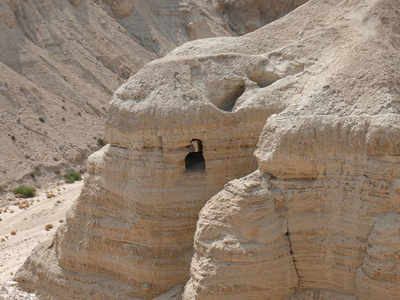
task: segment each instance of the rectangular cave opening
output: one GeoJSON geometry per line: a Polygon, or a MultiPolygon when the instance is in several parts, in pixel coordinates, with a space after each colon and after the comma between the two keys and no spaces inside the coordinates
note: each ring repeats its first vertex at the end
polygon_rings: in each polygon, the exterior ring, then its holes
{"type": "Polygon", "coordinates": [[[203,145],[201,140],[197,139],[192,139],[189,146],[186,147],[189,149],[189,152],[185,158],[185,167],[186,171],[191,172],[205,172],[205,160],[203,154],[203,145]]]}

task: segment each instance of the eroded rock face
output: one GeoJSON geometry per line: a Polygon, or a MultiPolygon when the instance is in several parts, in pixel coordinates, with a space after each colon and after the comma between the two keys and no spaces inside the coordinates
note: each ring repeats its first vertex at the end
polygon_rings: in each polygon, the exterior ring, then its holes
{"type": "Polygon", "coordinates": [[[261,1],[257,0],[214,0],[217,11],[220,14],[226,19],[228,24],[233,31],[239,34],[244,34],[256,30],[288,13],[309,0],[282,1],[282,0],[261,1]]]}
{"type": "Polygon", "coordinates": [[[398,299],[400,284],[396,271],[399,267],[398,249],[399,195],[400,108],[398,104],[400,45],[398,24],[400,15],[397,0],[337,1],[310,1],[289,15],[251,34],[238,38],[222,38],[190,42],[176,49],[164,58],[148,64],[117,91],[110,106],[105,133],[110,144],[92,156],[88,168],[90,173],[81,196],[54,240],[37,247],[15,277],[23,287],[57,299],[89,298],[123,299],[179,296],[182,284],[186,283],[183,299],[398,299]],[[252,156],[257,141],[258,170],[252,156]]]}
{"type": "MultiPolygon", "coordinates": [[[[301,33],[283,52],[294,57],[301,51],[304,60],[314,57],[316,62],[306,66],[299,80],[308,78],[301,92],[286,95],[293,101],[284,111],[268,118],[261,135],[256,154],[259,164],[258,170],[249,176],[231,182],[207,203],[200,213],[195,236],[195,251],[191,268],[191,278],[185,288],[184,299],[400,299],[400,258],[398,254],[400,243],[394,233],[399,229],[399,190],[400,112],[397,104],[399,96],[397,88],[400,74],[394,67],[400,60],[399,41],[391,38],[398,35],[399,5],[393,1],[369,1],[361,3],[349,1],[345,4],[314,2],[297,9],[295,19],[300,19],[311,9],[324,12],[326,18],[322,23],[316,19],[299,22],[297,27],[301,33]],[[318,29],[306,30],[312,23],[317,25],[318,29]],[[313,74],[309,70],[319,65],[319,70],[313,74]],[[336,12],[340,12],[341,22],[337,21],[336,12]],[[317,36],[308,36],[312,31],[317,36]]],[[[271,37],[271,30],[278,36],[277,23],[290,32],[290,27],[284,18],[261,30],[266,40],[272,38],[280,42],[281,38],[271,37]]],[[[194,51],[208,51],[204,47],[194,51]]]]}
{"type": "Polygon", "coordinates": [[[37,181],[42,182],[59,174],[68,168],[83,168],[84,163],[89,155],[100,148],[100,143],[104,138],[104,122],[107,105],[112,94],[130,75],[138,70],[144,63],[156,58],[155,54],[145,49],[122,28],[118,22],[92,1],[67,1],[0,1],[0,37],[2,42],[0,46],[0,103],[2,108],[0,114],[0,190],[20,182],[37,181]]]}
{"type": "Polygon", "coordinates": [[[85,1],[80,0],[40,1],[2,0],[0,4],[0,37],[2,41],[0,48],[0,104],[2,108],[0,115],[0,170],[0,191],[20,182],[43,182],[71,168],[82,168],[88,156],[104,144],[104,122],[107,106],[114,91],[128,78],[135,73],[146,63],[164,55],[176,47],[190,40],[209,37],[236,35],[227,24],[228,19],[216,10],[215,3],[209,1],[141,0],[121,0],[85,1]]]}
{"type": "Polygon", "coordinates": [[[117,91],[109,108],[109,114],[106,125],[106,136],[110,144],[91,157],[88,168],[89,176],[82,194],[67,219],[67,226],[59,230],[52,246],[44,245],[37,248],[17,276],[23,286],[58,299],[70,299],[76,292],[83,297],[122,299],[133,297],[148,298],[157,296],[189,280],[189,267],[193,251],[193,237],[198,213],[207,200],[220,190],[227,181],[238,178],[255,170],[257,165],[253,156],[261,129],[268,117],[283,110],[288,104],[284,101],[276,101],[275,97],[294,81],[296,74],[302,70],[302,65],[296,61],[286,62],[283,66],[263,55],[250,55],[238,53],[228,53],[203,57],[181,56],[164,58],[148,64],[117,91]],[[271,86],[271,95],[266,97],[260,95],[271,86]],[[281,79],[281,84],[272,89],[273,83],[281,79]],[[107,281],[107,288],[98,288],[107,281]]]}
{"type": "MultiPolygon", "coordinates": [[[[0,133],[0,191],[17,182],[45,181],[70,168],[82,168],[88,156],[104,144],[104,123],[107,106],[114,91],[145,64],[192,38],[234,34],[223,28],[224,22],[219,16],[210,17],[209,30],[196,28],[196,24],[211,14],[211,7],[189,6],[189,12],[184,15],[178,11],[189,5],[162,6],[161,2],[138,1],[137,10],[130,11],[123,6],[124,18],[120,19],[115,16],[106,2],[73,0],[51,1],[26,1],[14,0],[0,3],[0,95],[1,112],[0,133]],[[175,17],[168,17],[171,7],[175,17]],[[191,21],[193,30],[187,29],[191,21]]],[[[108,1],[114,5],[120,2],[133,3],[133,1],[108,1]]]]}

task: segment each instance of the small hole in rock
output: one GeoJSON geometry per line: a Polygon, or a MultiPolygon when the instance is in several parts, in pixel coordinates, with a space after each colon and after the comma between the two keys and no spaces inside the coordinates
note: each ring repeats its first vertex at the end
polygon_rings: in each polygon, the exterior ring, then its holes
{"type": "Polygon", "coordinates": [[[262,88],[270,85],[280,79],[280,78],[277,74],[270,72],[258,72],[251,74],[249,77],[249,79],[257,83],[258,86],[262,88]]]}
{"type": "Polygon", "coordinates": [[[244,93],[245,89],[245,84],[240,84],[242,85],[230,87],[222,97],[217,97],[212,101],[216,107],[224,111],[231,112],[232,112],[233,109],[239,97],[244,93]]]}
{"type": "Polygon", "coordinates": [[[185,166],[187,171],[200,172],[204,172],[205,168],[205,160],[203,154],[203,146],[201,140],[197,139],[192,139],[191,143],[189,146],[189,151],[190,151],[187,155],[185,159],[185,166]]]}

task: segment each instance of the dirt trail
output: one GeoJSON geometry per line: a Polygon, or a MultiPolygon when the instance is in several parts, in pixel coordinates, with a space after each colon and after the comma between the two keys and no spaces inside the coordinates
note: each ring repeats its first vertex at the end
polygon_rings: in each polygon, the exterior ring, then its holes
{"type": "Polygon", "coordinates": [[[1,220],[0,223],[0,282],[6,282],[12,279],[13,275],[23,263],[35,246],[55,233],[56,229],[64,222],[67,210],[71,207],[75,200],[79,195],[83,185],[83,180],[72,184],[56,183],[51,184],[49,188],[39,188],[37,197],[26,199],[16,199],[12,201],[7,200],[0,207],[3,211],[0,215],[1,220]],[[28,208],[20,208],[13,203],[22,202],[27,199],[30,204],[28,208]],[[53,228],[47,231],[44,227],[48,224],[52,224],[53,228]],[[47,198],[47,194],[54,194],[56,197],[47,198]],[[3,212],[7,206],[7,211],[3,212]],[[15,231],[15,235],[10,234],[15,231]]]}

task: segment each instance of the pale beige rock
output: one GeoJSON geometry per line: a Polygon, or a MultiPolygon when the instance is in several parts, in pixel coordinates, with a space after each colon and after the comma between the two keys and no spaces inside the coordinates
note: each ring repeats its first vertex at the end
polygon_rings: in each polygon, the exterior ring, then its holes
{"type": "Polygon", "coordinates": [[[225,182],[242,176],[255,170],[256,164],[253,155],[260,131],[267,117],[284,109],[286,102],[275,102],[275,97],[289,85],[293,85],[296,74],[302,71],[301,65],[294,61],[278,67],[267,56],[233,53],[202,57],[167,57],[148,64],[118,89],[110,106],[106,125],[106,137],[110,144],[92,156],[89,162],[88,171],[90,175],[86,180],[85,188],[68,218],[66,227],[58,231],[53,247],[43,244],[35,250],[17,276],[22,285],[29,290],[33,289],[57,299],[69,299],[76,293],[86,298],[126,299],[130,297],[148,298],[157,296],[188,280],[195,225],[198,213],[207,200],[222,188],[225,182]],[[287,77],[266,97],[260,95],[272,82],[281,77],[287,77]],[[204,157],[203,168],[191,165],[200,158],[189,159],[189,152],[196,152],[204,157]],[[107,289],[99,288],[107,281],[107,289]]]}
{"type": "Polygon", "coordinates": [[[82,168],[87,157],[101,146],[100,141],[105,138],[103,124],[109,99],[113,92],[132,72],[136,72],[144,63],[158,57],[153,53],[147,51],[122,28],[119,23],[91,1],[84,1],[77,7],[71,5],[67,0],[57,1],[0,1],[1,26],[0,35],[0,109],[0,191],[19,182],[43,182],[72,167],[82,168]]]}
{"type": "Polygon", "coordinates": [[[220,38],[186,43],[163,58],[148,64],[118,89],[110,105],[105,134],[110,144],[91,156],[87,181],[83,192],[54,240],[38,246],[16,276],[21,285],[56,299],[123,299],[179,296],[179,286],[189,278],[182,298],[195,299],[399,299],[398,256],[394,249],[398,249],[399,195],[398,191],[400,135],[399,79],[400,75],[399,4],[396,0],[338,1],[310,1],[292,13],[248,35],[238,38],[220,38]],[[205,169],[190,168],[201,153],[186,155],[197,150],[203,153],[205,169]],[[251,155],[261,131],[257,152],[258,171],[251,155]],[[235,178],[218,193],[208,201],[227,181],[235,178]],[[202,206],[195,232],[195,223],[202,206]]]}
{"type": "Polygon", "coordinates": [[[226,20],[232,30],[239,34],[244,34],[256,30],[288,13],[299,6],[307,2],[309,0],[294,0],[296,1],[278,0],[263,1],[255,0],[214,0],[217,13],[221,14],[226,20]]]}
{"type": "Polygon", "coordinates": [[[354,296],[343,294],[331,291],[321,290],[303,290],[292,295],[285,299],[288,300],[356,300],[358,299],[354,296]]]}
{"type": "Polygon", "coordinates": [[[104,0],[111,6],[112,12],[117,16],[115,17],[122,18],[128,16],[132,11],[135,5],[136,1],[137,0],[104,0]]]}
{"type": "Polygon", "coordinates": [[[4,0],[0,2],[0,18],[1,22],[0,24],[3,23],[9,27],[10,28],[11,28],[15,25],[16,21],[15,17],[12,10],[12,5],[11,1],[4,1],[4,0]]]}
{"type": "Polygon", "coordinates": [[[72,5],[77,6],[83,1],[81,0],[69,0],[69,1],[72,5]]]}
{"type": "Polygon", "coordinates": [[[395,234],[399,229],[399,199],[398,186],[399,170],[400,129],[398,80],[400,73],[395,66],[400,62],[398,28],[400,6],[396,1],[377,0],[358,2],[312,1],[297,9],[294,13],[240,39],[236,44],[228,39],[216,41],[212,47],[193,42],[173,51],[175,55],[188,51],[192,54],[243,49],[245,41],[252,54],[261,51],[279,51],[280,55],[305,61],[304,73],[299,74],[298,82],[304,82],[303,87],[295,92],[286,91],[286,100],[291,104],[283,111],[268,118],[261,135],[256,154],[259,164],[258,171],[242,179],[233,181],[209,201],[201,211],[195,236],[195,251],[191,268],[191,278],[185,288],[184,299],[357,299],[361,300],[400,299],[399,264],[398,251],[400,244],[395,234]]]}
{"type": "Polygon", "coordinates": [[[236,35],[228,25],[226,16],[217,12],[213,2],[208,1],[142,0],[117,0],[87,1],[77,0],[43,1],[1,0],[0,7],[0,103],[2,109],[0,116],[0,170],[0,192],[18,183],[30,183],[48,180],[71,168],[82,168],[87,157],[104,144],[104,122],[107,106],[114,91],[128,78],[135,73],[146,63],[167,53],[177,46],[190,40],[208,37],[236,35]]]}
{"type": "MultiPolygon", "coordinates": [[[[19,182],[45,181],[70,168],[82,168],[87,157],[102,146],[104,141],[104,123],[107,106],[114,91],[129,77],[136,72],[146,63],[192,38],[233,34],[223,28],[225,22],[213,16],[214,23],[210,21],[209,30],[198,28],[186,33],[187,24],[207,17],[210,12],[193,4],[189,6],[178,3],[172,7],[176,17],[168,16],[171,6],[161,6],[163,1],[139,1],[138,11],[126,12],[126,17],[118,20],[109,10],[108,4],[101,1],[49,1],[18,0],[10,1],[1,0],[0,5],[0,102],[1,109],[0,116],[0,191],[19,182]],[[191,8],[190,13],[182,15],[179,9],[191,8]],[[181,33],[177,39],[176,32],[181,33]],[[206,17],[200,16],[201,11],[206,17]]],[[[119,1],[123,3],[134,3],[127,1],[119,1]]]]}

